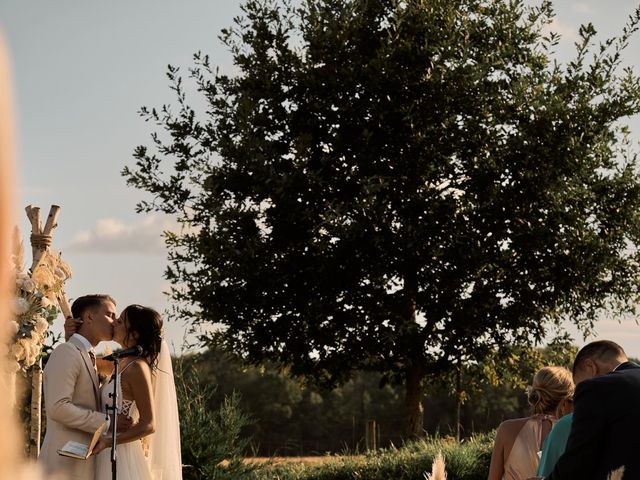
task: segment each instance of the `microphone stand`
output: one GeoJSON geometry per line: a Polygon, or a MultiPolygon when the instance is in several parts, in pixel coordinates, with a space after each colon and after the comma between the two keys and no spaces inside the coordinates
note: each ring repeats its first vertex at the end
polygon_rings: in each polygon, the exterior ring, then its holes
{"type": "Polygon", "coordinates": [[[129,356],[139,356],[143,354],[143,350],[139,345],[131,348],[116,351],[102,359],[112,361],[114,365],[114,382],[113,392],[109,394],[112,400],[112,406],[106,406],[107,414],[111,413],[112,440],[111,453],[112,475],[112,480],[117,480],[116,438],[117,432],[118,406],[118,394],[120,382],[119,373],[119,359],[129,356]]]}
{"type": "Polygon", "coordinates": [[[112,401],[111,407],[108,404],[106,408],[107,414],[111,414],[112,439],[111,452],[112,480],[117,480],[117,469],[116,446],[117,425],[118,405],[118,393],[120,380],[119,375],[119,356],[112,353],[112,359],[114,366],[114,373],[113,392],[108,394],[112,401]]]}

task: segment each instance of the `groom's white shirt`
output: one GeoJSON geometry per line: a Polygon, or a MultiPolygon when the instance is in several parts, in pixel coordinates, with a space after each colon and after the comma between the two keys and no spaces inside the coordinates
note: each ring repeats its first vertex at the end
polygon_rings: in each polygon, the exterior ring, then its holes
{"type": "MultiPolygon", "coordinates": [[[[88,354],[89,352],[93,353],[95,359],[95,348],[85,337],[78,333],[74,333],[71,338],[76,337],[85,347],[88,354]]],[[[104,435],[107,435],[111,423],[109,415],[105,414],[105,418],[106,424],[104,428],[104,435]]],[[[99,408],[102,409],[103,405],[99,404],[99,408]]],[[[94,365],[94,369],[98,370],[94,365]]]]}
{"type": "Polygon", "coordinates": [[[57,452],[67,441],[71,440],[88,444],[92,435],[105,421],[105,416],[101,411],[98,377],[88,352],[93,348],[84,336],[74,334],[68,342],[58,345],[51,354],[44,371],[44,397],[47,416],[47,430],[38,461],[49,474],[58,472],[71,479],[90,480],[94,478],[94,456],[84,461],[61,456],[57,452]]]}
{"type": "Polygon", "coordinates": [[[85,348],[87,352],[91,352],[90,351],[95,353],[94,347],[91,344],[85,337],[78,333],[74,333],[71,337],[76,337],[82,344],[85,348]]]}

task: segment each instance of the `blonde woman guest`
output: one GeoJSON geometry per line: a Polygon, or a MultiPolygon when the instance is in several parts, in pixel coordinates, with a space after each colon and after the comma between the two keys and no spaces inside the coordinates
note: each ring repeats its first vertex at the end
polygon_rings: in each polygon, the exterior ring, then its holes
{"type": "Polygon", "coordinates": [[[528,401],[532,408],[533,414],[528,417],[510,420],[501,423],[497,430],[494,448],[492,455],[488,480],[524,480],[535,475],[538,466],[539,458],[538,453],[541,449],[544,441],[557,419],[570,411],[574,387],[571,373],[565,368],[553,366],[543,368],[536,373],[533,380],[533,384],[528,390],[528,401]]]}

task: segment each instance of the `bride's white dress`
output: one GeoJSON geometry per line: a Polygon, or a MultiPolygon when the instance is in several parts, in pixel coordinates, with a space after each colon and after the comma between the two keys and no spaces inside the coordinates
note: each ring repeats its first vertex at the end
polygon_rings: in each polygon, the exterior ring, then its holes
{"type": "MultiPolygon", "coordinates": [[[[152,375],[153,401],[155,409],[156,423],[155,433],[146,438],[148,449],[144,448],[140,440],[118,445],[116,449],[117,467],[117,479],[122,480],[182,480],[182,471],[179,414],[171,358],[167,342],[163,339],[158,359],[157,365],[152,375]]],[[[111,462],[111,449],[107,448],[98,454],[96,460],[96,480],[112,480],[111,462]]],[[[129,415],[135,423],[139,418],[139,413],[135,401],[123,398],[119,377],[116,382],[118,387],[119,411],[129,415]]],[[[109,395],[113,390],[113,383],[107,383],[101,388],[102,408],[106,412],[105,406],[111,403],[109,395]]],[[[120,374],[128,368],[129,363],[120,374]]]]}
{"type": "MultiPolygon", "coordinates": [[[[122,480],[161,480],[161,474],[152,475],[149,459],[145,455],[141,439],[130,442],[117,445],[116,449],[117,469],[117,479],[122,480]]],[[[107,448],[99,453],[96,458],[96,480],[112,480],[111,449],[107,448]]],[[[123,398],[119,378],[118,387],[119,411],[130,417],[135,424],[139,419],[139,413],[135,401],[123,398]]],[[[105,406],[112,404],[109,394],[113,392],[113,380],[101,386],[101,397],[103,408],[106,412],[105,406]]],[[[123,373],[132,363],[128,363],[122,371],[123,373]]]]}

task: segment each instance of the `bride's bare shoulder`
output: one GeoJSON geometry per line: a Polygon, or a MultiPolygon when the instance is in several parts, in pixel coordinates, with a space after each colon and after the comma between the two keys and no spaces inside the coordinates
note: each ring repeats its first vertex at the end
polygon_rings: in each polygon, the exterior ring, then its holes
{"type": "Polygon", "coordinates": [[[136,378],[149,377],[151,373],[151,370],[149,365],[144,359],[138,358],[130,362],[123,371],[123,377],[136,378]]]}

